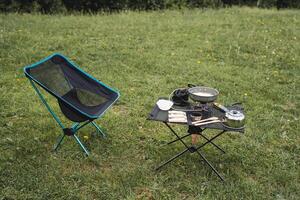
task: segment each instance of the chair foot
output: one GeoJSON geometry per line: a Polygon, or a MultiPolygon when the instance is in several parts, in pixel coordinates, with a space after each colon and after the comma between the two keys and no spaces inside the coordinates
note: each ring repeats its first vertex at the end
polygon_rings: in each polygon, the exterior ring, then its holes
{"type": "Polygon", "coordinates": [[[79,138],[75,135],[73,135],[76,141],[80,146],[81,148],[88,157],[89,153],[88,151],[82,143],[79,138]]]}
{"type": "Polygon", "coordinates": [[[98,133],[104,138],[106,138],[106,135],[102,129],[93,121],[92,123],[97,130],[97,134],[98,133]]]}
{"type": "Polygon", "coordinates": [[[56,151],[62,142],[65,136],[65,134],[63,134],[59,139],[56,145],[54,145],[54,151],[56,151]]]}

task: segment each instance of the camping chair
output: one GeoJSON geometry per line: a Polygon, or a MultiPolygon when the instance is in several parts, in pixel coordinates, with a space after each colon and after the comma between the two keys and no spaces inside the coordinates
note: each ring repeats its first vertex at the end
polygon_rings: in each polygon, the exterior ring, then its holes
{"type": "Polygon", "coordinates": [[[63,130],[63,134],[59,139],[57,143],[54,147],[54,150],[57,150],[65,136],[72,136],[80,146],[86,155],[90,155],[88,151],[76,134],[78,130],[90,123],[95,127],[98,133],[105,137],[105,134],[99,126],[93,120],[100,118],[109,107],[116,102],[120,95],[117,91],[107,86],[103,83],[97,80],[82,70],[62,55],[58,54],[54,54],[34,64],[24,68],[24,72],[43,103],[56,121],[63,130]],[[37,86],[37,85],[55,97],[63,114],[70,120],[75,123],[69,128],[66,128],[48,104],[37,86]]]}

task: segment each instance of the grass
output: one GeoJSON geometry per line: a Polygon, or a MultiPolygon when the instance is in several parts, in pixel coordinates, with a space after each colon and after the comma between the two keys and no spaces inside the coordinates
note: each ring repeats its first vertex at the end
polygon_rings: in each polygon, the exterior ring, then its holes
{"type": "MultiPolygon", "coordinates": [[[[117,14],[85,16],[78,15],[60,16],[8,14],[0,14],[0,153],[0,199],[298,199],[300,195],[300,130],[299,126],[300,100],[300,13],[295,10],[276,11],[245,8],[232,8],[215,10],[193,10],[150,12],[126,12],[117,14]],[[22,71],[24,66],[46,57],[55,52],[59,52],[66,55],[86,71],[109,85],[119,89],[122,96],[116,105],[101,119],[96,121],[108,132],[109,137],[105,139],[97,138],[91,125],[80,130],[80,136],[93,154],[86,158],[73,139],[67,138],[58,152],[52,152],[53,145],[60,134],[60,130],[41,103],[22,71]],[[182,144],[165,145],[174,138],[163,125],[156,122],[146,121],[147,116],[158,97],[167,96],[174,88],[186,86],[189,82],[218,88],[220,92],[218,102],[227,104],[238,101],[243,102],[247,115],[247,126],[245,134],[232,133],[220,138],[215,142],[225,148],[226,154],[222,155],[212,147],[205,147],[205,154],[227,180],[223,185],[207,166],[199,164],[197,155],[187,155],[159,172],[153,170],[159,163],[183,149],[182,144]]],[[[55,99],[46,95],[51,105],[59,112],[55,99]]],[[[185,131],[186,127],[176,127],[176,130],[185,131]]],[[[216,131],[208,131],[208,137],[216,131]]]]}

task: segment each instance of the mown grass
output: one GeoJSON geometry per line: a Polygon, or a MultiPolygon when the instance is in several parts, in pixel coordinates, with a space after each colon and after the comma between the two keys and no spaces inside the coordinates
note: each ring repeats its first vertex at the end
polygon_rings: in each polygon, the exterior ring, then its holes
{"type": "MultiPolygon", "coordinates": [[[[112,15],[74,16],[21,15],[17,14],[0,15],[0,153],[0,199],[298,199],[300,195],[300,134],[299,122],[300,82],[300,13],[295,10],[276,11],[245,8],[233,8],[216,10],[193,10],[150,12],[126,12],[112,15]],[[86,158],[73,139],[67,138],[57,153],[52,152],[52,147],[61,132],[40,101],[22,71],[23,66],[37,61],[55,52],[59,52],[68,56],[86,71],[109,85],[119,89],[122,96],[118,102],[98,123],[103,126],[108,133],[108,139],[103,139],[95,136],[93,127],[89,126],[80,131],[80,137],[89,136],[85,142],[93,154],[86,158]],[[159,172],[153,170],[158,164],[184,148],[181,144],[165,145],[173,137],[163,125],[145,120],[158,97],[167,96],[175,88],[185,86],[189,83],[202,84],[220,89],[219,102],[225,104],[238,101],[243,102],[247,112],[247,126],[245,135],[233,133],[220,138],[216,143],[220,145],[227,151],[223,156],[213,147],[205,147],[205,154],[227,180],[223,185],[207,166],[200,164],[197,155],[187,155],[159,172]]],[[[55,100],[46,95],[52,106],[59,112],[55,100]]],[[[176,127],[181,131],[185,131],[185,127],[176,127]]]]}

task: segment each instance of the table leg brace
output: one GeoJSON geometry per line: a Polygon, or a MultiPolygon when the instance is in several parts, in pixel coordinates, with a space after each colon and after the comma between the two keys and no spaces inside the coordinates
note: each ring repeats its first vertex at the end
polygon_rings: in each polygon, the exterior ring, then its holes
{"type": "MultiPolygon", "coordinates": [[[[197,147],[195,148],[194,146],[193,148],[189,147],[182,139],[185,137],[179,137],[177,133],[171,128],[169,124],[165,122],[165,124],[177,138],[176,141],[178,141],[179,140],[186,148],[187,149],[174,156],[156,168],[156,170],[160,169],[161,168],[167,164],[171,162],[185,153],[189,151],[192,153],[192,152],[196,152],[213,171],[223,182],[224,180],[224,179],[212,165],[202,154],[199,150],[201,148],[205,146],[206,144],[211,143],[212,143],[212,141],[227,131],[223,131],[218,134],[212,138],[210,139],[203,137],[208,141],[197,147]]],[[[218,148],[220,148],[216,146],[218,145],[214,145],[218,148]]]]}

